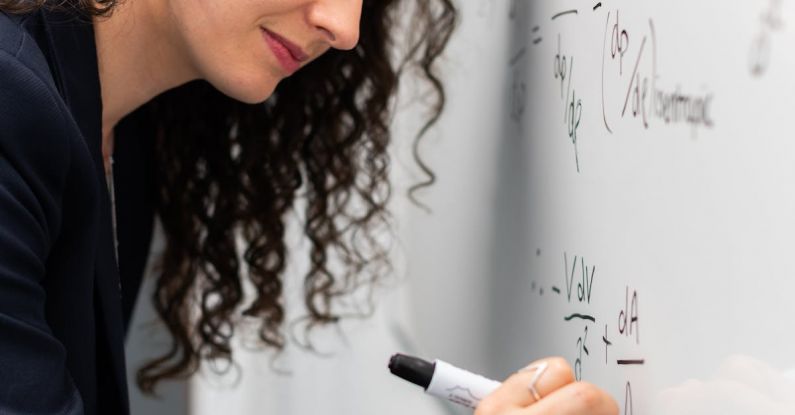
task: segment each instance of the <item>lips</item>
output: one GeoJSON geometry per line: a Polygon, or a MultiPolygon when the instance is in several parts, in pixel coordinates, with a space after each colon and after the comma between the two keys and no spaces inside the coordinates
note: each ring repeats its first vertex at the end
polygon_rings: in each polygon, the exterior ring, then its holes
{"type": "Polygon", "coordinates": [[[302,63],[308,60],[309,56],[299,47],[286,39],[262,27],[263,37],[274,55],[288,75],[293,73],[300,69],[302,63]]]}

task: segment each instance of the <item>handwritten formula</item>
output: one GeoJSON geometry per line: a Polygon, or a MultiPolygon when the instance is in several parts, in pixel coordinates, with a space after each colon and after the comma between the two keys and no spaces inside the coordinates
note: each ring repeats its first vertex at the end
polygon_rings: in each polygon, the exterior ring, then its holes
{"type": "MultiPolygon", "coordinates": [[[[633,414],[632,376],[635,372],[631,369],[646,365],[647,359],[641,355],[616,355],[612,348],[622,342],[622,350],[632,350],[639,349],[641,342],[641,297],[639,291],[626,284],[623,291],[612,297],[615,301],[612,315],[596,315],[592,303],[598,300],[594,296],[594,289],[602,277],[597,271],[597,265],[582,256],[565,252],[562,256],[561,276],[558,283],[554,283],[545,288],[545,283],[532,282],[531,291],[541,297],[551,291],[553,298],[566,304],[569,311],[559,317],[564,324],[576,326],[578,335],[571,340],[572,349],[570,354],[576,380],[585,379],[589,369],[621,371],[626,375],[624,393],[624,414],[633,414]]],[[[540,248],[536,256],[540,256],[540,248]]]]}
{"type": "MultiPolygon", "coordinates": [[[[536,91],[531,91],[523,75],[529,73],[522,65],[527,65],[531,48],[541,47],[552,69],[549,79],[559,92],[558,102],[554,103],[560,110],[560,129],[557,137],[542,137],[546,139],[565,139],[571,149],[573,167],[580,174],[586,166],[581,153],[583,140],[588,140],[590,145],[596,145],[605,135],[609,136],[625,125],[638,124],[645,130],[685,125],[694,133],[701,129],[713,129],[717,123],[714,114],[716,95],[709,87],[706,81],[689,80],[687,85],[679,80],[666,78],[662,72],[661,49],[664,45],[653,18],[629,16],[619,8],[611,8],[607,2],[575,2],[586,6],[559,10],[548,17],[548,21],[517,21],[529,2],[525,0],[512,0],[509,6],[509,20],[512,25],[533,28],[524,43],[515,47],[509,62],[511,85],[508,95],[511,121],[522,125],[528,106],[528,101],[536,91]],[[569,47],[573,43],[590,45],[589,59],[596,52],[602,57],[598,67],[593,67],[593,60],[583,59],[569,47]],[[586,20],[603,28],[599,35],[577,30],[579,23],[586,20]],[[581,92],[584,85],[591,85],[595,81],[600,82],[599,96],[590,96],[581,92]],[[591,125],[585,129],[589,114],[601,114],[601,128],[591,125]]],[[[531,72],[540,66],[531,62],[531,72]]]]}

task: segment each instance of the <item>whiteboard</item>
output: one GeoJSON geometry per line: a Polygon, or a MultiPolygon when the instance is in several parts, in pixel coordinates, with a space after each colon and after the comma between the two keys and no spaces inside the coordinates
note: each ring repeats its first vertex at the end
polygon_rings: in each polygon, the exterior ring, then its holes
{"type": "MultiPolygon", "coordinates": [[[[488,271],[481,276],[486,345],[482,349],[491,375],[508,374],[531,356],[560,355],[570,360],[578,378],[599,384],[617,400],[623,414],[795,414],[795,326],[795,140],[791,128],[795,113],[795,5],[783,0],[717,1],[472,0],[459,2],[464,19],[451,54],[451,110],[440,125],[440,140],[468,142],[473,130],[491,129],[476,139],[485,147],[496,144],[495,162],[467,165],[471,175],[493,175],[493,186],[466,190],[490,199],[488,271]],[[498,94],[471,93],[485,82],[498,94]]],[[[447,232],[440,239],[456,238],[447,232]]]]}

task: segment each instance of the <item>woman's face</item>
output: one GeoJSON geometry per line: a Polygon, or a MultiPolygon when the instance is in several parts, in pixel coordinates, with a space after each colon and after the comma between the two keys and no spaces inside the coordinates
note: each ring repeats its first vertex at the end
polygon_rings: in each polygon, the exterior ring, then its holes
{"type": "Polygon", "coordinates": [[[181,42],[192,69],[226,95],[243,102],[254,103],[265,101],[272,93],[279,81],[293,73],[331,48],[348,50],[355,47],[358,42],[362,0],[168,0],[168,9],[177,41],[181,42]]]}

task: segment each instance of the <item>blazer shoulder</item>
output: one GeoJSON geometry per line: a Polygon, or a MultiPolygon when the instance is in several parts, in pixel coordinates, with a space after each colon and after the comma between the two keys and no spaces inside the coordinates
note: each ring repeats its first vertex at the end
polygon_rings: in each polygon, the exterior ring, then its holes
{"type": "MultiPolygon", "coordinates": [[[[17,202],[28,208],[51,237],[60,229],[61,219],[60,207],[72,162],[75,139],[79,134],[76,126],[71,123],[68,112],[56,92],[27,65],[5,50],[0,48],[0,195],[7,197],[9,193],[18,197],[17,202]],[[12,192],[5,188],[9,186],[17,189],[12,192]]],[[[0,202],[10,205],[7,200],[0,198],[0,202]]],[[[6,227],[5,216],[0,221],[6,227]]],[[[6,214],[1,207],[0,213],[6,214]]]]}
{"type": "Polygon", "coordinates": [[[18,34],[22,50],[17,47],[16,54],[0,46],[0,159],[4,156],[33,163],[52,168],[63,167],[64,156],[69,153],[71,131],[77,131],[77,126],[70,122],[70,115],[53,82],[46,61],[37,63],[36,50],[32,46],[25,46],[34,42],[24,31],[16,32],[8,28],[8,19],[0,12],[0,33],[18,34]]]}
{"type": "MultiPolygon", "coordinates": [[[[5,100],[12,99],[18,99],[35,104],[38,113],[48,112],[56,118],[63,118],[66,108],[59,104],[62,100],[54,82],[50,67],[44,53],[36,39],[31,35],[30,30],[38,30],[44,28],[44,21],[41,10],[25,14],[13,14],[0,11],[0,94],[5,100]],[[51,110],[59,114],[53,114],[51,110]]],[[[24,109],[15,106],[3,110],[13,113],[24,109]]]]}
{"type": "MultiPolygon", "coordinates": [[[[31,28],[40,29],[45,26],[40,11],[24,14],[11,14],[0,11],[0,54],[22,66],[26,67],[38,77],[51,92],[57,92],[48,62],[36,39],[30,33],[31,28]]],[[[0,86],[7,82],[4,78],[4,72],[0,72],[0,86]]]]}
{"type": "MultiPolygon", "coordinates": [[[[50,122],[55,121],[59,128],[63,128],[66,120],[65,108],[61,103],[60,96],[55,88],[51,78],[44,77],[35,65],[31,65],[0,48],[0,104],[3,104],[0,120],[11,121],[19,114],[24,112],[36,114],[43,117],[50,122]]],[[[24,119],[17,119],[16,121],[24,121],[24,119]]]]}
{"type": "Polygon", "coordinates": [[[0,50],[2,50],[13,55],[17,54],[22,44],[23,35],[26,33],[22,25],[30,16],[29,14],[22,15],[14,14],[10,14],[6,12],[0,12],[0,50]]]}

